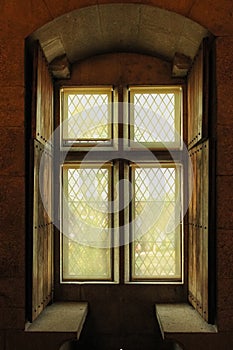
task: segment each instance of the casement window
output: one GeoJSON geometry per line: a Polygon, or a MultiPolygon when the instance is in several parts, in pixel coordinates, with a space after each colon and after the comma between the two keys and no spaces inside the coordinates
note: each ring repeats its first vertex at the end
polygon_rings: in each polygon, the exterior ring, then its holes
{"type": "Polygon", "coordinates": [[[113,280],[113,268],[114,264],[113,257],[113,240],[112,226],[111,203],[112,197],[111,190],[112,168],[111,164],[93,164],[74,163],[70,164],[64,164],[62,168],[63,192],[67,201],[67,206],[63,205],[63,219],[62,217],[63,231],[67,234],[63,234],[62,244],[63,250],[63,280],[104,280],[109,281],[113,280]]]}
{"type": "Polygon", "coordinates": [[[181,249],[181,239],[182,226],[180,226],[181,200],[181,189],[180,191],[182,168],[181,164],[167,163],[161,164],[139,164],[130,166],[130,180],[133,185],[134,194],[131,204],[131,215],[134,219],[130,232],[131,235],[129,257],[130,271],[129,280],[136,281],[170,280],[172,281],[181,279],[182,272],[181,249]]]}
{"type": "Polygon", "coordinates": [[[183,197],[182,132],[182,89],[178,86],[160,86],[138,87],[134,86],[125,88],[124,101],[119,101],[117,87],[95,87],[65,87],[60,90],[60,150],[66,155],[60,163],[61,269],[61,282],[94,283],[157,283],[183,283],[183,239],[182,208],[183,197]],[[121,270],[125,281],[120,281],[121,270]]]}
{"type": "Polygon", "coordinates": [[[62,89],[61,96],[61,109],[62,131],[62,139],[63,145],[71,145],[79,144],[83,146],[84,144],[90,145],[98,143],[105,143],[109,141],[113,138],[112,130],[113,122],[113,114],[111,110],[111,104],[113,101],[113,92],[111,87],[88,88],[82,87],[84,88],[68,88],[62,89]]]}

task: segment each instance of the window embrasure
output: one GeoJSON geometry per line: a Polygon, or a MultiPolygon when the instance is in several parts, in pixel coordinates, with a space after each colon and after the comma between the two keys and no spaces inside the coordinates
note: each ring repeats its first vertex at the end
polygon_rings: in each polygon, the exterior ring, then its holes
{"type": "Polygon", "coordinates": [[[129,87],[128,92],[128,101],[118,101],[112,87],[61,88],[61,147],[67,147],[67,160],[61,166],[61,205],[62,209],[61,268],[61,282],[95,282],[114,283],[119,282],[119,271],[125,269],[125,283],[136,282],[168,282],[181,283],[183,278],[183,267],[182,256],[183,248],[182,225],[182,178],[183,168],[180,159],[173,160],[169,153],[169,149],[181,152],[182,120],[182,87],[148,87],[129,87]],[[91,162],[87,160],[92,146],[101,146],[91,162]],[[105,156],[113,139],[119,149],[112,149],[110,158],[105,156]],[[125,244],[124,256],[119,257],[119,246],[125,244]],[[119,102],[126,104],[128,108],[114,107],[119,102]],[[119,183],[124,179],[123,192],[119,183]],[[124,142],[119,142],[123,130],[124,142]],[[69,159],[69,146],[73,156],[69,159]],[[159,160],[156,156],[160,151],[159,160]],[[120,125],[124,119],[124,126],[120,125]]]}

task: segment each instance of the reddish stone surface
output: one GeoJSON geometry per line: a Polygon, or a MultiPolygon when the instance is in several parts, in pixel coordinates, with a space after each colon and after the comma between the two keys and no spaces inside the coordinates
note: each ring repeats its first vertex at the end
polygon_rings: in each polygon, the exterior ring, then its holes
{"type": "MultiPolygon", "coordinates": [[[[210,333],[212,334],[201,333],[197,334],[193,333],[192,334],[180,333],[175,336],[171,334],[170,338],[178,341],[178,344],[185,344],[183,349],[190,350],[221,350],[219,349],[226,350],[231,350],[233,346],[233,336],[231,332],[225,332],[223,333],[210,333]]],[[[166,350],[171,349],[165,347],[164,350],[166,350]]]]}
{"type": "MultiPolygon", "coordinates": [[[[0,72],[1,80],[0,82],[1,86],[19,86],[24,87],[24,42],[22,37],[14,38],[16,37],[9,37],[7,33],[4,38],[0,39],[0,72]]],[[[3,93],[1,90],[1,99],[5,99],[3,93]]]]}
{"type": "Polygon", "coordinates": [[[232,309],[233,301],[233,292],[232,294],[233,286],[233,278],[219,278],[218,282],[217,293],[217,324],[219,331],[232,331],[233,329],[233,307],[232,309]]]}
{"type": "Polygon", "coordinates": [[[217,93],[217,175],[229,175],[227,176],[217,176],[217,227],[222,230],[217,230],[217,273],[218,277],[217,284],[217,323],[220,331],[226,331],[233,330],[233,296],[232,292],[233,286],[233,262],[232,258],[233,242],[233,213],[232,209],[233,197],[233,162],[232,158],[233,142],[232,132],[233,124],[233,101],[232,97],[233,91],[233,58],[232,54],[233,50],[233,37],[227,37],[216,39],[216,63],[217,93]]]}
{"type": "Polygon", "coordinates": [[[202,1],[195,1],[193,6],[189,14],[190,18],[199,23],[205,27],[211,32],[215,35],[221,36],[228,35],[233,33],[233,5],[232,0],[206,0],[202,1]]]}
{"type": "Polygon", "coordinates": [[[217,274],[219,278],[229,278],[233,279],[233,256],[232,252],[233,242],[233,230],[218,230],[217,233],[217,274]]]}
{"type": "Polygon", "coordinates": [[[2,87],[1,90],[2,97],[0,100],[0,127],[2,126],[6,127],[11,126],[19,126],[23,128],[25,115],[24,114],[24,87],[14,86],[10,86],[12,87],[2,87]]]}
{"type": "Polygon", "coordinates": [[[218,38],[216,41],[216,69],[217,91],[217,123],[223,125],[231,125],[233,128],[233,82],[233,54],[232,56],[233,48],[233,37],[227,37],[223,38],[218,38]]]}
{"type": "Polygon", "coordinates": [[[1,235],[0,244],[0,277],[16,277],[24,276],[25,268],[25,232],[24,217],[25,213],[24,204],[24,178],[20,177],[1,177],[0,198],[1,226],[0,237],[1,235]]]}
{"type": "MultiPolygon", "coordinates": [[[[75,339],[69,334],[64,333],[46,332],[48,333],[40,332],[35,333],[31,332],[25,332],[23,327],[21,330],[8,330],[4,333],[6,333],[6,346],[5,350],[61,350],[61,345],[75,339]]],[[[63,347],[63,349],[75,349],[77,345],[75,347],[73,343],[73,347],[63,347]]]]}
{"type": "Polygon", "coordinates": [[[70,12],[76,9],[94,5],[97,5],[99,1],[97,0],[78,0],[80,1],[75,0],[59,1],[61,2],[54,0],[47,0],[43,1],[45,2],[50,12],[54,18],[70,12]]]}
{"type": "Polygon", "coordinates": [[[8,33],[12,37],[19,35],[23,39],[25,38],[38,28],[50,21],[53,20],[52,16],[44,1],[36,0],[32,1],[26,0],[1,0],[0,9],[0,14],[1,22],[0,27],[4,29],[4,33],[8,33]]]}
{"type": "MultiPolygon", "coordinates": [[[[195,1],[196,0],[182,0],[174,2],[175,1],[165,0],[127,0],[123,2],[126,3],[137,3],[142,4],[159,7],[167,10],[172,11],[179,13],[183,15],[187,15],[189,13],[190,9],[195,1]]],[[[122,1],[118,0],[99,0],[98,3],[101,4],[118,3],[122,3],[122,1]]]]}
{"type": "Polygon", "coordinates": [[[96,56],[73,65],[71,80],[64,81],[64,84],[91,84],[89,85],[98,84],[123,84],[127,85],[164,84],[180,84],[184,83],[184,80],[180,79],[171,78],[171,64],[163,61],[157,58],[145,55],[125,53],[118,53],[116,54],[109,54],[96,56]],[[104,72],[103,76],[98,72],[104,72]]]}
{"type": "Polygon", "coordinates": [[[1,127],[0,130],[1,135],[0,152],[0,167],[1,175],[24,176],[25,172],[25,163],[24,165],[25,157],[25,151],[24,130],[19,127],[4,127],[6,128],[1,127]]]}
{"type": "Polygon", "coordinates": [[[5,277],[4,279],[1,275],[0,282],[2,290],[0,297],[0,308],[24,308],[25,306],[25,283],[24,278],[11,278],[5,277]],[[15,285],[17,285],[17,288],[15,288],[15,285]]]}
{"type": "Polygon", "coordinates": [[[1,331],[0,334],[0,349],[5,350],[5,335],[3,331],[1,331]]]}
{"type": "MultiPolygon", "coordinates": [[[[23,330],[25,326],[25,312],[24,308],[15,308],[11,307],[7,308],[1,308],[0,327],[0,329],[4,330],[11,329],[21,329],[23,330]]],[[[16,347],[11,349],[11,350],[15,349],[20,350],[24,348],[16,347]]]]}
{"type": "Polygon", "coordinates": [[[217,128],[217,175],[233,175],[233,156],[232,158],[233,150],[233,125],[218,125],[217,128]]]}
{"type": "Polygon", "coordinates": [[[232,209],[233,197],[233,176],[217,176],[217,228],[222,229],[233,229],[233,213],[232,209]]]}

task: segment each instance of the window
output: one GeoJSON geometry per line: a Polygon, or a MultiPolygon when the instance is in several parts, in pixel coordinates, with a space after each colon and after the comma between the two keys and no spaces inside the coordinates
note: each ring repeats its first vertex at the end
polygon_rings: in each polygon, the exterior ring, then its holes
{"type": "Polygon", "coordinates": [[[66,280],[76,279],[81,280],[90,280],[94,279],[101,280],[113,280],[112,271],[112,235],[111,231],[112,223],[110,212],[109,203],[111,203],[111,165],[107,164],[99,166],[92,164],[84,164],[66,164],[62,167],[63,185],[63,191],[65,191],[65,197],[67,201],[67,206],[63,205],[63,217],[62,221],[63,227],[62,231],[68,234],[63,236],[63,279],[66,280]]]}
{"type": "Polygon", "coordinates": [[[112,87],[86,88],[84,87],[75,89],[71,88],[62,89],[61,94],[61,105],[62,129],[62,137],[63,145],[71,145],[79,144],[83,146],[86,144],[90,146],[99,143],[105,143],[111,140],[113,136],[112,134],[113,116],[111,109],[112,95],[112,87]]]}
{"type": "Polygon", "coordinates": [[[134,190],[134,194],[131,206],[131,214],[134,219],[134,223],[131,228],[131,242],[130,251],[131,257],[130,262],[131,270],[131,280],[155,280],[164,279],[179,280],[181,276],[181,246],[180,225],[181,197],[180,188],[181,164],[166,164],[149,165],[141,164],[131,167],[130,177],[134,190]]]}
{"type": "Polygon", "coordinates": [[[177,148],[181,147],[181,92],[180,87],[145,87],[138,88],[132,87],[130,90],[130,99],[131,105],[130,122],[132,134],[131,138],[135,141],[143,144],[150,148],[177,148]]]}
{"type": "Polygon", "coordinates": [[[61,149],[64,154],[60,169],[61,229],[61,282],[92,282],[119,283],[119,270],[124,269],[125,283],[148,282],[183,282],[183,249],[182,224],[183,168],[181,159],[182,147],[182,90],[180,86],[158,87],[132,87],[125,88],[127,99],[121,102],[117,100],[117,88],[109,87],[80,87],[64,88],[60,89],[61,113],[61,149]],[[124,254],[119,254],[119,246],[124,246],[124,254]],[[170,150],[176,151],[174,156],[170,150]]]}

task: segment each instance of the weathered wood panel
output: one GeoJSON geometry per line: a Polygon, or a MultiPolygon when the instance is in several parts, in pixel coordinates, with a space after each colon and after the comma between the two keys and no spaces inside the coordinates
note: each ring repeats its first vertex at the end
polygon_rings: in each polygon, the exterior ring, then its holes
{"type": "Polygon", "coordinates": [[[196,229],[196,307],[201,314],[202,312],[202,277],[203,279],[202,272],[202,229],[201,225],[202,209],[202,147],[196,149],[196,154],[196,199],[197,197],[196,204],[196,225],[195,223],[196,229]]]}
{"type": "Polygon", "coordinates": [[[208,137],[208,85],[209,81],[208,76],[209,72],[208,47],[208,41],[206,38],[203,42],[195,59],[191,70],[188,77],[188,145],[189,149],[196,145],[199,141],[208,137]]]}
{"type": "Polygon", "coordinates": [[[190,156],[192,161],[193,171],[193,187],[192,200],[189,209],[189,272],[188,270],[189,280],[188,286],[189,294],[189,301],[208,322],[208,315],[209,295],[208,291],[209,281],[208,277],[209,259],[209,249],[208,245],[209,235],[208,225],[209,215],[209,153],[208,140],[195,147],[190,151],[190,156]]]}
{"type": "Polygon", "coordinates": [[[202,290],[203,302],[203,316],[206,321],[208,321],[209,315],[209,300],[208,296],[209,292],[208,293],[209,287],[209,268],[214,268],[211,266],[209,266],[209,207],[209,141],[203,142],[202,156],[202,173],[203,171],[202,177],[203,181],[202,186],[202,205],[203,209],[202,214],[202,231],[203,235],[202,240],[202,270],[203,286],[202,290]]]}
{"type": "Polygon", "coordinates": [[[53,82],[49,71],[48,64],[41,49],[38,45],[35,50],[35,56],[34,60],[36,64],[34,70],[34,81],[35,79],[34,87],[36,91],[34,93],[36,101],[35,105],[35,114],[36,112],[33,134],[38,141],[43,144],[50,142],[50,138],[53,131],[53,82]]]}
{"type": "Polygon", "coordinates": [[[33,255],[32,278],[32,321],[36,318],[52,298],[53,286],[53,261],[52,257],[53,243],[53,228],[51,220],[47,213],[43,203],[47,200],[51,202],[52,196],[52,157],[46,150],[46,154],[43,146],[36,140],[34,142],[34,184],[33,219],[33,255]],[[45,156],[44,162],[44,166],[40,168],[42,154],[45,156]]]}
{"type": "Polygon", "coordinates": [[[40,169],[41,156],[45,153],[44,148],[38,141],[34,141],[34,190],[33,213],[34,211],[33,220],[33,256],[32,279],[32,321],[36,318],[52,298],[53,286],[53,261],[52,257],[53,241],[53,228],[51,220],[46,211],[43,204],[44,198],[46,202],[46,198],[45,194],[52,199],[51,193],[52,187],[51,188],[52,170],[52,157],[46,151],[44,166],[40,169]],[[43,194],[43,200],[41,194],[41,189],[43,194]],[[40,171],[43,173],[39,176],[40,171]]]}
{"type": "Polygon", "coordinates": [[[192,183],[190,187],[192,186],[192,195],[191,206],[189,209],[189,228],[190,226],[189,235],[189,264],[188,262],[189,269],[188,273],[189,289],[189,300],[191,304],[195,307],[196,307],[196,229],[195,225],[196,219],[196,178],[197,180],[196,171],[196,153],[194,149],[190,154],[192,164],[193,178],[189,180],[193,182],[192,183]]]}
{"type": "Polygon", "coordinates": [[[32,113],[32,138],[34,139],[33,150],[34,173],[33,194],[33,219],[32,242],[32,290],[31,294],[32,302],[31,301],[32,308],[29,317],[32,321],[37,317],[46,306],[52,298],[53,288],[53,226],[50,218],[47,212],[51,213],[53,201],[52,192],[52,170],[53,166],[52,147],[49,140],[53,130],[53,82],[51,78],[46,60],[40,47],[38,45],[35,49],[34,60],[34,65],[32,113]],[[43,156],[43,165],[41,168],[41,160],[43,156]]]}

